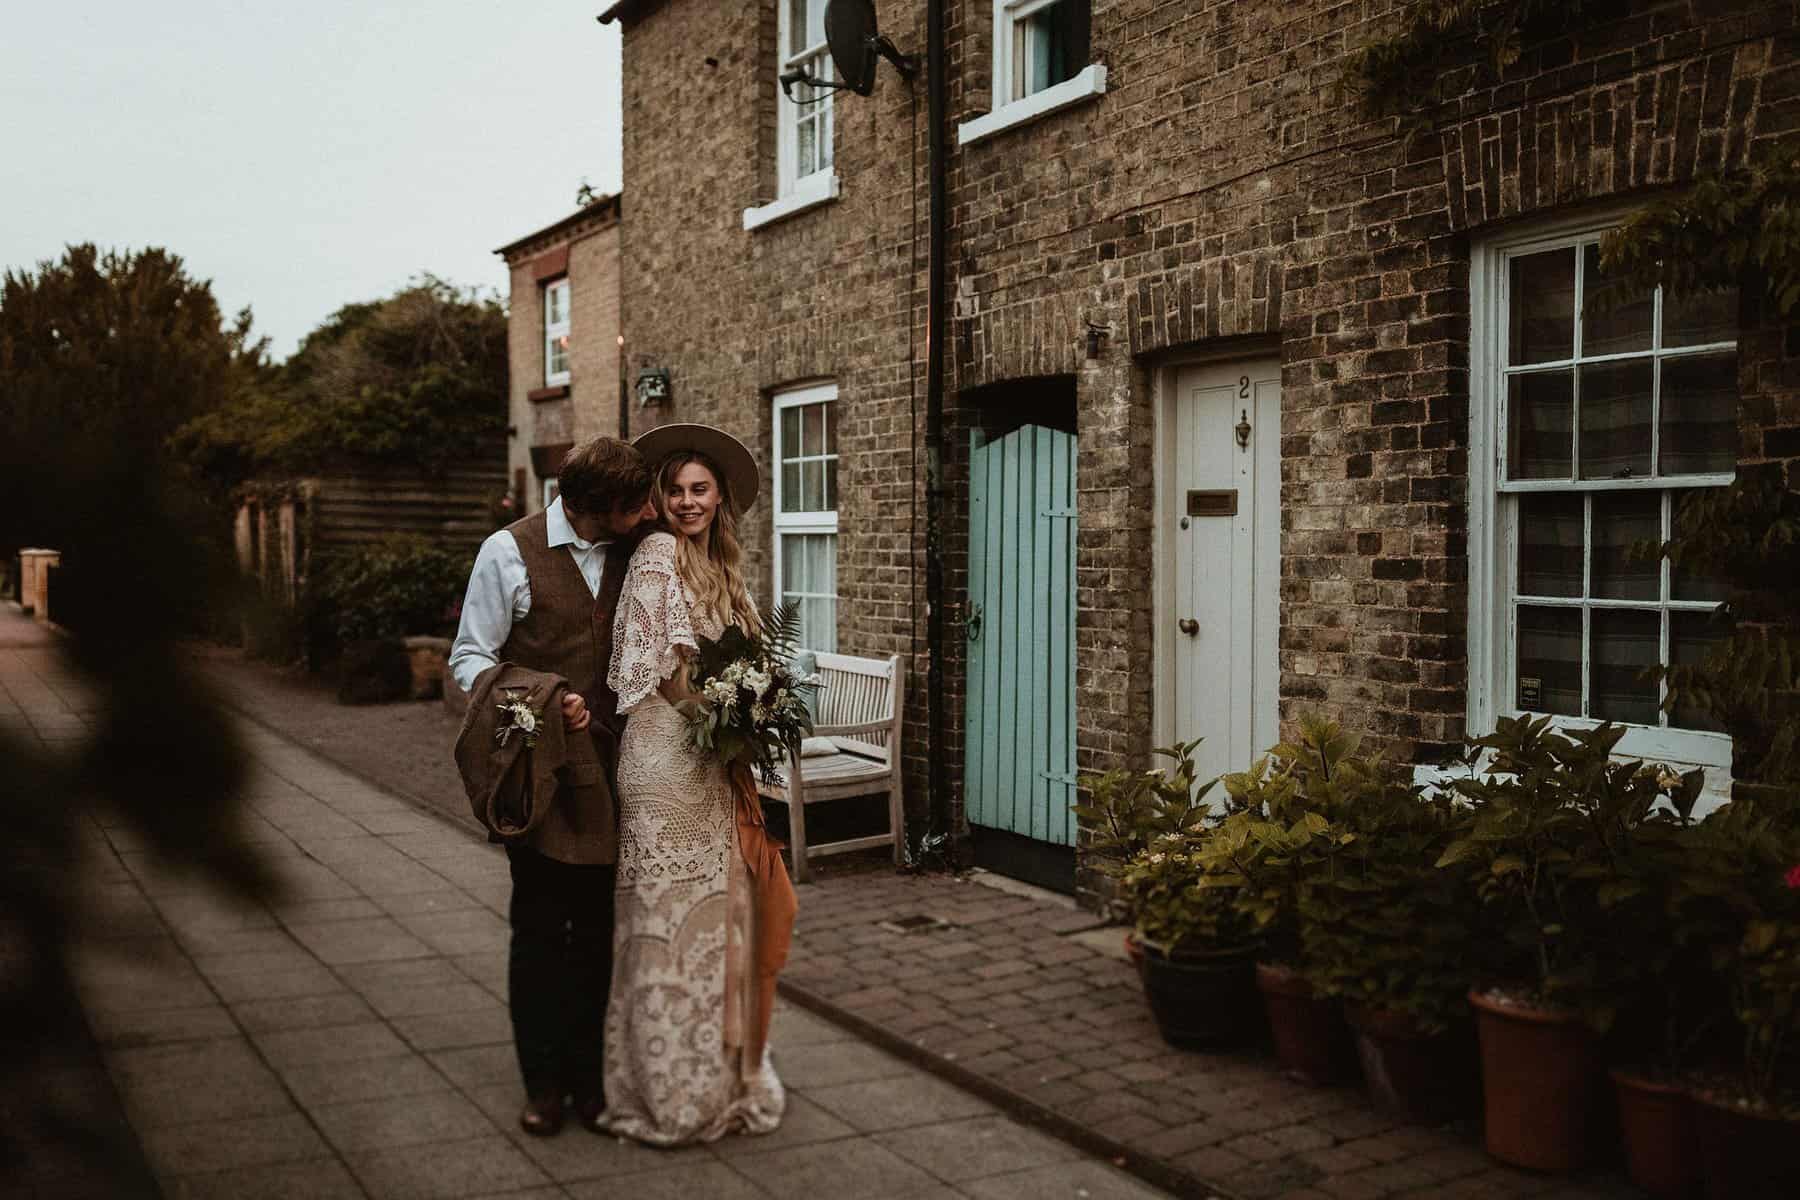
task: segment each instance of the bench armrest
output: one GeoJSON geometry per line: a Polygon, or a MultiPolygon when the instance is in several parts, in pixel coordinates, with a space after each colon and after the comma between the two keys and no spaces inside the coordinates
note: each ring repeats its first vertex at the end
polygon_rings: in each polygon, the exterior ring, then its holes
{"type": "Polygon", "coordinates": [[[822,725],[814,727],[813,736],[829,737],[863,733],[890,732],[894,721],[890,718],[881,720],[848,725],[822,725]]]}

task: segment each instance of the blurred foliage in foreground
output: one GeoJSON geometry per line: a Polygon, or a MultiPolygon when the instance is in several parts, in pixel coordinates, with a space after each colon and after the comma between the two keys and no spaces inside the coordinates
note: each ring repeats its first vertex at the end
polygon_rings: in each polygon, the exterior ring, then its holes
{"type": "MultiPolygon", "coordinates": [[[[158,250],[113,255],[76,245],[61,260],[0,279],[0,554],[45,545],[63,553],[51,612],[68,633],[58,650],[91,701],[85,739],[45,746],[26,729],[0,728],[0,802],[7,831],[0,857],[0,1085],[9,1117],[0,1130],[0,1170],[10,1172],[50,1149],[94,1163],[110,1144],[58,1106],[53,1080],[86,1037],[71,1006],[70,951],[85,894],[78,868],[90,814],[106,812],[169,863],[187,865],[250,898],[266,892],[266,876],[234,830],[244,759],[230,723],[178,648],[231,587],[217,495],[164,450],[173,430],[232,401],[267,373],[262,344],[251,342],[249,312],[224,320],[208,284],[190,278],[179,258],[158,250]]],[[[116,1195],[130,1194],[128,1161],[100,1161],[121,1176],[116,1195]]]]}

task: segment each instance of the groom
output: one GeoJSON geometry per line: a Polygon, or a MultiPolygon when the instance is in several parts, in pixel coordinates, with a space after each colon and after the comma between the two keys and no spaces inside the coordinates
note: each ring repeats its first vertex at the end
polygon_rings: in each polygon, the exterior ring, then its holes
{"type": "MultiPolygon", "coordinates": [[[[606,678],[611,656],[614,613],[635,542],[655,519],[649,467],[638,450],[617,439],[599,437],[571,449],[561,466],[557,501],[491,535],[479,549],[448,665],[458,685],[472,694],[481,675],[502,662],[566,677],[562,716],[567,731],[592,735],[606,778],[584,803],[597,811],[570,814],[553,807],[526,843],[507,845],[513,887],[508,988],[515,1045],[528,1099],[519,1120],[527,1133],[548,1137],[561,1130],[567,1098],[573,1097],[579,1120],[593,1128],[603,1109],[602,1074],[604,1019],[612,966],[613,892],[617,848],[614,779],[623,724],[606,678]]],[[[556,803],[562,807],[573,793],[564,788],[556,803]]]]}

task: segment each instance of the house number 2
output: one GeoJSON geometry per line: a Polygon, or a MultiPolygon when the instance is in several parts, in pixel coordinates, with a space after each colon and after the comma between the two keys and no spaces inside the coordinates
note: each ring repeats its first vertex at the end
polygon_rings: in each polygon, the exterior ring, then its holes
{"type": "Polygon", "coordinates": [[[1250,396],[1250,378],[1246,375],[1240,377],[1238,399],[1248,399],[1250,396]]]}

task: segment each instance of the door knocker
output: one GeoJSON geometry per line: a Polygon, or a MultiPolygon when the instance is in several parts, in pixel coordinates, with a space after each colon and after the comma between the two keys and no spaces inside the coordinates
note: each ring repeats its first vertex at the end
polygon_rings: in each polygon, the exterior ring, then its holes
{"type": "Polygon", "coordinates": [[[1241,411],[1240,421],[1235,425],[1235,432],[1237,443],[1241,448],[1247,449],[1252,431],[1252,427],[1247,416],[1247,409],[1241,411]]]}

